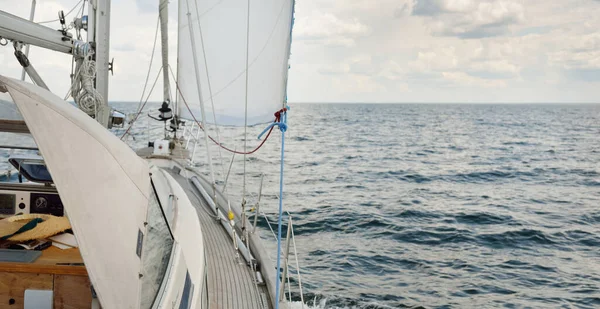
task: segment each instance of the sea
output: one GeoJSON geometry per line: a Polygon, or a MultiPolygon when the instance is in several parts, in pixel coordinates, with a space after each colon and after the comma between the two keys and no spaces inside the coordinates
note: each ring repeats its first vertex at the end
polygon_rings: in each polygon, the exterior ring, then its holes
{"type": "MultiPolygon", "coordinates": [[[[290,104],[284,151],[283,188],[283,236],[291,216],[295,242],[290,251],[291,295],[297,308],[600,308],[600,104],[297,104],[290,104]],[[298,286],[296,258],[300,269],[302,294],[298,286]]],[[[207,148],[201,133],[196,148],[192,140],[189,149],[194,150],[194,164],[210,178],[208,159],[210,153],[215,178],[220,188],[225,187],[232,203],[239,206],[243,197],[247,202],[248,215],[253,218],[252,208],[258,208],[258,229],[274,259],[277,248],[274,235],[277,231],[282,133],[276,128],[262,148],[250,156],[234,155],[214,145],[207,148]]],[[[265,125],[247,128],[209,128],[210,136],[239,151],[254,149],[260,142],[258,135],[265,125]]],[[[134,149],[162,136],[163,130],[147,114],[155,114],[159,104],[150,104],[124,138],[134,149]]],[[[126,113],[134,113],[138,104],[115,103],[126,113]]],[[[120,136],[125,132],[124,128],[112,130],[120,136]]]]}

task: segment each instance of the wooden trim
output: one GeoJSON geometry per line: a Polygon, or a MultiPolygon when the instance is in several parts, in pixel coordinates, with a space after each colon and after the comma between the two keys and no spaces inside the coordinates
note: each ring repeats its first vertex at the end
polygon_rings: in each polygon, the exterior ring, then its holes
{"type": "Polygon", "coordinates": [[[0,119],[0,132],[17,133],[30,133],[30,132],[24,120],[14,120],[0,119]]]}
{"type": "Polygon", "coordinates": [[[67,275],[82,276],[88,276],[85,266],[63,265],[43,265],[37,264],[15,263],[0,263],[0,272],[28,273],[53,274],[67,275]]]}
{"type": "Polygon", "coordinates": [[[30,273],[51,274],[71,275],[78,276],[88,276],[87,272],[80,254],[79,250],[76,248],[62,250],[52,246],[42,251],[42,255],[32,263],[0,262],[0,272],[30,273]]]}

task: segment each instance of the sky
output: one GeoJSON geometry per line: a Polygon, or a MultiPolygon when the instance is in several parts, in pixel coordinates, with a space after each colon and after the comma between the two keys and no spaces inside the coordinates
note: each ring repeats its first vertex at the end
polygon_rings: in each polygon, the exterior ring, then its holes
{"type": "MultiPolygon", "coordinates": [[[[289,74],[288,97],[290,102],[467,102],[517,103],[522,102],[600,102],[600,0],[297,0],[289,74]]],[[[114,76],[110,77],[110,101],[139,101],[150,61],[158,12],[156,0],[112,0],[111,57],[115,58],[114,76]]],[[[61,96],[69,91],[70,56],[32,48],[30,59],[52,91],[61,96]]],[[[35,21],[53,20],[59,10],[69,11],[79,0],[38,0],[35,21]]],[[[20,77],[20,69],[10,45],[0,48],[0,75],[20,77]]],[[[29,15],[29,3],[24,0],[0,0],[0,9],[25,18],[29,15]]],[[[170,1],[170,50],[176,51],[176,1],[170,1]]],[[[149,100],[161,101],[160,81],[149,100]]],[[[152,80],[160,62],[159,53],[154,58],[152,80]]],[[[170,62],[175,64],[176,56],[171,51],[170,62]]],[[[58,23],[46,24],[56,28],[58,23]]]]}

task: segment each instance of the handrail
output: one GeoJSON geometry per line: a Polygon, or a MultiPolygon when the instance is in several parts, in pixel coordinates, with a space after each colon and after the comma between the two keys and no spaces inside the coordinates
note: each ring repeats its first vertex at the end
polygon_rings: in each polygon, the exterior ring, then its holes
{"type": "MultiPolygon", "coordinates": [[[[288,224],[285,247],[285,251],[283,261],[283,270],[281,280],[282,284],[280,288],[280,298],[278,301],[282,302],[285,298],[285,294],[286,282],[288,286],[288,301],[291,301],[291,291],[292,289],[290,281],[291,276],[289,272],[289,265],[290,245],[292,245],[294,250],[293,254],[295,259],[296,269],[296,276],[298,281],[298,285],[300,297],[302,304],[304,304],[303,290],[302,285],[302,279],[300,269],[297,249],[295,239],[293,221],[292,217],[290,213],[286,211],[288,218],[288,224]]],[[[265,219],[270,226],[268,219],[265,214],[265,219]]],[[[276,237],[275,233],[273,237],[276,237]]]]}
{"type": "MultiPolygon", "coordinates": [[[[286,251],[286,255],[283,261],[283,265],[286,269],[284,278],[282,275],[284,289],[288,278],[294,276],[297,278],[301,301],[304,303],[302,281],[297,248],[295,238],[294,228],[291,214],[286,211],[290,223],[288,223],[288,234],[285,245],[286,251]],[[290,273],[289,264],[289,258],[291,253],[289,249],[293,249],[296,269],[295,273],[290,273]]],[[[249,233],[249,245],[247,248],[241,240],[236,241],[241,250],[245,250],[250,249],[255,262],[265,261],[273,258],[265,251],[264,247],[257,247],[255,242],[260,241],[260,236],[255,233],[249,233]]],[[[265,283],[268,287],[269,291],[273,291],[271,298],[272,304],[279,300],[275,300],[275,283],[273,279],[276,278],[274,267],[265,267],[259,263],[257,265],[260,269],[260,274],[265,283]]],[[[221,209],[217,204],[227,203],[224,196],[218,195],[219,203],[214,203],[206,191],[202,190],[198,190],[213,209],[221,209]]],[[[192,183],[197,182],[193,185],[202,188],[202,183],[209,184],[209,181],[199,174],[191,167],[186,167],[186,170],[193,172],[192,183]]],[[[268,218],[265,213],[259,211],[260,202],[255,207],[255,216],[263,215],[266,222],[270,225],[268,218]]],[[[223,214],[219,211],[222,224],[226,229],[230,226],[223,214]]],[[[242,218],[239,209],[232,208],[236,217],[242,218]]],[[[288,297],[281,298],[289,298],[292,288],[290,284],[287,284],[288,292],[288,297]]],[[[254,230],[258,224],[252,222],[248,222],[248,226],[252,225],[254,230]]],[[[276,240],[276,235],[271,228],[271,230],[276,240]]],[[[249,221],[250,217],[244,219],[249,221]]],[[[282,296],[286,294],[281,293],[282,296]]]]}
{"type": "Polygon", "coordinates": [[[253,228],[252,232],[253,234],[256,230],[258,216],[260,208],[260,203],[262,195],[262,191],[264,176],[264,174],[261,174],[261,180],[259,190],[258,199],[255,206],[254,205],[255,213],[253,223],[253,228]]]}

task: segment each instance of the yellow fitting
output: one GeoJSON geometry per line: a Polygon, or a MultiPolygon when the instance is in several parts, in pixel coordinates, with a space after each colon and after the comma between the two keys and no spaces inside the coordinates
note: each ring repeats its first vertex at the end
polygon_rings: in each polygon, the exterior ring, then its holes
{"type": "Polygon", "coordinates": [[[229,210],[228,215],[229,220],[233,220],[234,218],[234,214],[231,210],[230,212],[229,210]]]}

